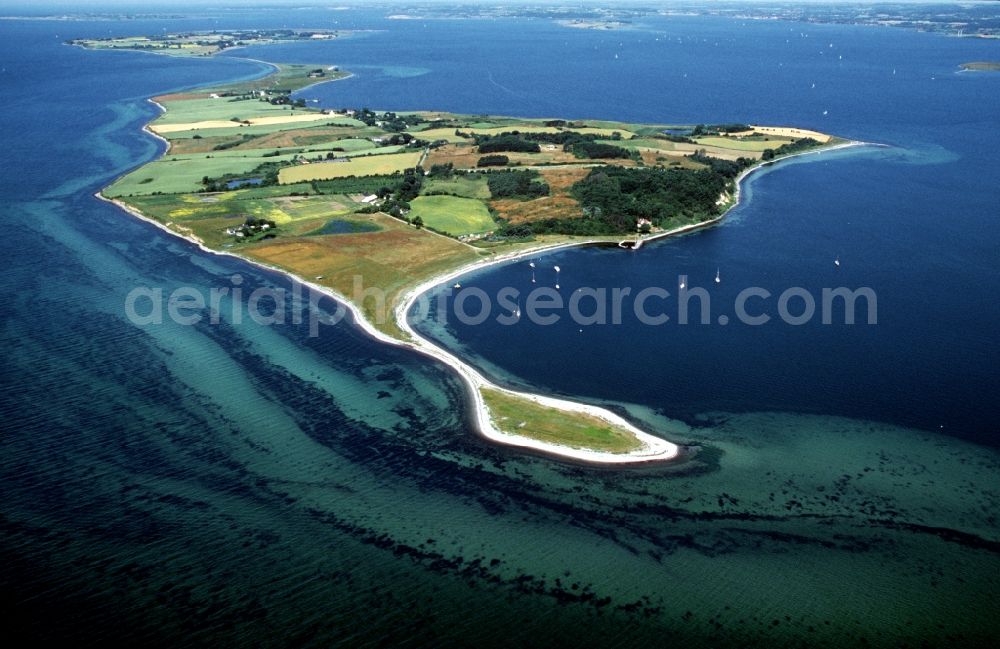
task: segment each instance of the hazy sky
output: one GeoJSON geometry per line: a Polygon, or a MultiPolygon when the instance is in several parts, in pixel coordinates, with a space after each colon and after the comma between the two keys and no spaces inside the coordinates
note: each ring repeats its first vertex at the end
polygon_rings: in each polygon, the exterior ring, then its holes
{"type": "MultiPolygon", "coordinates": [[[[45,6],[58,7],[62,12],[73,8],[83,11],[111,7],[125,7],[138,11],[150,11],[159,7],[182,6],[209,8],[216,6],[280,5],[301,6],[350,6],[361,7],[367,4],[486,4],[492,6],[499,4],[558,4],[562,5],[585,4],[609,7],[614,5],[639,6],[664,5],[689,3],[697,0],[500,0],[403,0],[379,0],[375,2],[353,0],[209,0],[205,1],[191,0],[32,0],[28,1],[0,0],[0,8],[29,10],[33,13],[45,6]]],[[[841,3],[862,4],[932,3],[937,4],[970,4],[966,2],[944,0],[763,0],[756,3],[752,0],[743,0],[742,4],[775,4],[783,2],[796,3],[833,4],[841,3]]],[[[741,2],[741,0],[723,0],[723,2],[741,2]]],[[[712,0],[702,0],[704,4],[709,4],[712,0]]]]}

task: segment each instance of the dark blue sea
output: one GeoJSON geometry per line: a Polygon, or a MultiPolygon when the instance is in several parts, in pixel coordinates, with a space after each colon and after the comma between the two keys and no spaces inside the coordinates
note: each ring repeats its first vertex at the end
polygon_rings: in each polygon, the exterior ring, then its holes
{"type": "MultiPolygon", "coordinates": [[[[997,323],[1000,319],[1000,74],[958,72],[962,62],[1000,59],[1000,42],[946,37],[901,29],[694,17],[649,17],[627,31],[568,29],[546,20],[388,20],[382,10],[241,10],[220,8],[169,20],[0,20],[1,296],[0,591],[11,631],[62,644],[361,646],[662,645],[665,634],[691,646],[971,645],[996,639],[997,570],[1000,565],[1000,415],[997,323]],[[139,130],[157,111],[145,98],[201,84],[261,75],[266,67],[243,58],[338,65],[356,76],[303,91],[326,106],[600,119],[671,124],[726,122],[791,124],[879,144],[778,163],[749,179],[741,204],[718,226],[632,251],[593,246],[534,257],[538,281],[569,295],[583,287],[677,288],[679,275],[712,295],[712,324],[648,326],[626,313],[621,325],[420,323],[424,330],[499,381],[614,407],[650,429],[697,451],[678,466],[617,471],[570,465],[491,446],[473,434],[463,386],[449,369],[414,353],[376,343],[348,321],[310,337],[306,326],[262,327],[252,322],[138,327],[125,319],[124,298],[135,287],[212,289],[240,274],[245,287],[289,287],[289,280],[234,259],[211,256],[92,197],[117,176],[162,154],[161,145],[139,130]],[[92,52],[62,44],[68,38],[183,30],[284,26],[375,29],[339,41],[251,48],[205,61],[136,53],[92,52]],[[717,324],[751,285],[771,291],[770,308],[785,289],[870,288],[877,294],[877,324],[717,324]]],[[[464,287],[531,289],[528,259],[462,277],[464,287]]]]}

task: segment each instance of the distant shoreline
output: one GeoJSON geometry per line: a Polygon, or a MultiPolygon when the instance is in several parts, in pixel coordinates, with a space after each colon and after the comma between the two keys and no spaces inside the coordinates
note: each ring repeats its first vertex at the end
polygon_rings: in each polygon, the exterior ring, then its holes
{"type": "Polygon", "coordinates": [[[969,62],[960,64],[961,71],[980,72],[1000,72],[1000,62],[994,61],[979,61],[975,62],[969,62]]]}

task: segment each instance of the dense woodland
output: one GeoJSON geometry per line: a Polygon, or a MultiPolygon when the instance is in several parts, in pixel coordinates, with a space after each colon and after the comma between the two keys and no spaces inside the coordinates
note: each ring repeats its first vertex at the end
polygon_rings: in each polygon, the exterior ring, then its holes
{"type": "Polygon", "coordinates": [[[503,152],[515,152],[536,153],[541,151],[539,143],[530,141],[516,133],[504,133],[496,136],[475,136],[478,146],[478,153],[485,154],[503,152]]]}
{"type": "Polygon", "coordinates": [[[512,170],[501,172],[491,173],[488,178],[488,184],[492,198],[512,198],[531,199],[549,195],[549,186],[538,179],[539,174],[531,170],[512,170]]]}
{"type": "Polygon", "coordinates": [[[575,219],[545,219],[524,224],[503,226],[498,234],[509,237],[524,237],[536,234],[553,233],[587,235],[620,234],[635,231],[638,219],[647,219],[657,226],[668,228],[680,219],[697,220],[711,218],[719,213],[718,198],[731,184],[731,179],[724,174],[711,168],[696,170],[605,166],[592,169],[588,176],[571,187],[571,193],[582,206],[583,216],[575,219]]]}

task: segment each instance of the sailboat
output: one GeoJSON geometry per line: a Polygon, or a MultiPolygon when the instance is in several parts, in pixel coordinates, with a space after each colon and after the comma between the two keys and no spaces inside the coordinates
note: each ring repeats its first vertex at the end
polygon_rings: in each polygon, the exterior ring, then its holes
{"type": "Polygon", "coordinates": [[[715,283],[721,283],[720,272],[720,271],[717,267],[717,272],[715,278],[715,283]]]}

